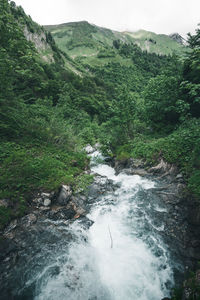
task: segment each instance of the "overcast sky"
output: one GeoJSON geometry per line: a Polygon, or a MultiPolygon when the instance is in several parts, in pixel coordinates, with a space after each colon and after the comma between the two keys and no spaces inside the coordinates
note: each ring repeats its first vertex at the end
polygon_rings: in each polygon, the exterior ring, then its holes
{"type": "Polygon", "coordinates": [[[60,24],[68,22],[85,20],[96,25],[120,31],[128,30],[133,31],[140,29],[144,29],[158,33],[163,33],[168,34],[177,32],[184,36],[189,32],[194,33],[195,29],[200,21],[200,0],[15,0],[16,4],[22,6],[27,14],[31,15],[32,19],[42,25],[60,24]]]}

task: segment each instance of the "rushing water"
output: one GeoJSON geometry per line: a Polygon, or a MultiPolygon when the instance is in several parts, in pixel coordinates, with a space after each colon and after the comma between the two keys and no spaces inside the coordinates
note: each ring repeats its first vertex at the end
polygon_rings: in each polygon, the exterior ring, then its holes
{"type": "Polygon", "coordinates": [[[173,272],[176,262],[170,257],[169,250],[163,241],[162,234],[165,225],[162,221],[162,215],[167,214],[167,209],[159,203],[151,201],[148,195],[148,191],[155,186],[154,182],[136,175],[128,175],[121,173],[116,176],[113,168],[104,164],[92,165],[92,171],[110,179],[118,186],[113,192],[109,191],[104,196],[100,195],[91,205],[90,212],[87,217],[95,222],[87,229],[79,220],[69,224],[61,222],[46,221],[49,232],[53,232],[59,238],[54,242],[55,246],[45,245],[43,249],[43,257],[41,263],[41,253],[35,254],[35,258],[30,263],[31,275],[27,276],[25,285],[18,294],[24,296],[15,299],[33,299],[25,295],[30,289],[34,291],[33,300],[135,300],[160,300],[168,295],[174,281],[173,272]],[[70,234],[71,240],[70,244],[67,240],[70,234]],[[160,214],[159,222],[155,216],[160,214]],[[39,267],[35,266],[37,261],[39,267]]]}

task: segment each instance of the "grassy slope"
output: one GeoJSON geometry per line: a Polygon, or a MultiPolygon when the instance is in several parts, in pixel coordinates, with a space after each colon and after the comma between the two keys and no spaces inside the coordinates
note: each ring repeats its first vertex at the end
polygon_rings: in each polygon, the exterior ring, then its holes
{"type": "Polygon", "coordinates": [[[155,34],[155,33],[143,30],[140,30],[136,32],[124,32],[124,34],[130,36],[136,44],[141,47],[142,50],[146,50],[151,53],[170,55],[174,53],[182,55],[186,49],[186,48],[181,45],[172,39],[168,36],[163,34],[155,34]]]}
{"type": "MultiPolygon", "coordinates": [[[[52,191],[58,189],[61,184],[70,184],[74,190],[78,189],[87,182],[88,177],[83,174],[88,162],[85,153],[78,149],[82,148],[71,127],[63,117],[62,109],[58,112],[52,104],[52,101],[47,99],[49,95],[44,94],[40,104],[24,104],[22,99],[24,94],[28,91],[33,91],[36,84],[32,80],[32,86],[21,87],[21,94],[17,96],[15,88],[19,89],[18,83],[13,84],[9,90],[12,95],[12,109],[9,108],[9,93],[0,88],[0,99],[4,106],[5,112],[7,107],[8,113],[6,116],[7,121],[2,128],[2,120],[0,130],[0,200],[4,199],[5,205],[0,202],[0,230],[13,218],[21,216],[28,211],[31,200],[38,191],[52,191]],[[13,129],[15,134],[11,133],[13,129]],[[61,132],[63,127],[63,135],[61,132]]],[[[34,46],[27,43],[23,34],[25,25],[30,30],[31,34],[40,36],[42,32],[45,33],[44,29],[30,19],[30,17],[26,16],[22,8],[18,7],[11,9],[8,4],[7,11],[2,11],[3,17],[8,16],[9,22],[9,29],[7,21],[5,28],[1,29],[2,39],[12,34],[12,38],[6,44],[6,51],[2,52],[7,54],[7,65],[1,74],[1,78],[2,82],[12,80],[12,74],[7,75],[9,71],[8,65],[17,66],[17,69],[20,74],[29,74],[38,78],[38,74],[42,75],[40,79],[44,87],[47,83],[56,81],[56,77],[53,76],[55,70],[53,65],[46,66],[41,56],[41,51],[36,52],[34,46]],[[13,50],[13,44],[18,42],[23,48],[23,52],[15,56],[13,51],[18,51],[18,48],[13,50]],[[31,58],[35,57],[30,64],[22,64],[21,60],[26,57],[27,52],[31,58]],[[33,65],[40,66],[40,73],[36,73],[36,68],[31,69],[33,65]],[[43,68],[46,67],[50,75],[49,79],[43,68]],[[17,39],[15,36],[15,28],[18,34],[17,39]]],[[[64,70],[61,66],[68,66],[69,69],[73,68],[74,73],[80,72],[74,67],[75,63],[66,57],[57,49],[53,40],[49,44],[47,39],[48,48],[51,54],[56,57],[55,62],[58,70],[64,70]]],[[[0,52],[0,61],[5,61],[4,57],[0,52]]],[[[17,73],[15,73],[15,81],[17,82],[17,73]]],[[[2,109],[1,117],[4,116],[2,109]]],[[[37,84],[38,92],[40,86],[37,84]]],[[[71,75],[67,71],[66,74],[71,75]]]]}
{"type": "Polygon", "coordinates": [[[117,61],[123,64],[127,65],[128,62],[115,55],[115,51],[113,48],[113,40],[119,40],[125,43],[136,43],[142,50],[146,50],[151,53],[155,53],[165,55],[170,55],[174,53],[183,54],[187,48],[179,44],[166,35],[160,35],[150,32],[142,30],[134,33],[128,32],[124,32],[122,33],[93,25],[92,25],[84,21],[82,22],[77,22],[58,25],[45,26],[45,28],[51,32],[59,48],[66,53],[73,59],[78,57],[81,62],[85,64],[89,64],[93,66],[100,65],[104,65],[108,62],[117,61]],[[103,51],[109,54],[108,60],[104,57],[99,58],[97,55],[103,51]]]}

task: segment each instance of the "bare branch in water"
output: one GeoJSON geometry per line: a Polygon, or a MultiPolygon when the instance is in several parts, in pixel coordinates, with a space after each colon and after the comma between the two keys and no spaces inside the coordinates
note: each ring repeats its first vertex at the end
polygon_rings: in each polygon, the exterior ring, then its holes
{"type": "Polygon", "coordinates": [[[113,248],[113,241],[110,229],[109,224],[108,227],[111,243],[111,248],[113,248]]]}

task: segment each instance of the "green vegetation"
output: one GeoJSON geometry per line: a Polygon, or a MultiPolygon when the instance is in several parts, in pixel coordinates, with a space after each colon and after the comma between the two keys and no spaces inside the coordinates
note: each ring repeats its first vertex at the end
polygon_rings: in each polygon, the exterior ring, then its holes
{"type": "MultiPolygon", "coordinates": [[[[199,179],[200,171],[199,151],[200,147],[199,120],[200,114],[199,31],[188,39],[191,50],[184,59],[176,56],[159,55],[142,51],[128,34],[122,34],[91,25],[86,22],[72,23],[47,27],[52,31],[52,35],[26,16],[22,8],[7,0],[1,0],[0,5],[0,112],[0,199],[6,199],[8,206],[0,206],[0,228],[8,223],[11,218],[23,215],[36,192],[56,190],[61,184],[70,184],[75,191],[85,188],[92,178],[84,173],[88,165],[86,154],[81,149],[88,143],[93,144],[99,140],[104,151],[123,159],[131,157],[140,157],[153,164],[162,157],[167,161],[177,165],[182,171],[188,183],[188,189],[196,198],[200,199],[199,179]],[[28,38],[33,34],[41,41],[37,45],[28,38]],[[53,60],[44,60],[44,52],[52,56],[53,60]],[[43,39],[44,45],[38,46],[43,39]]],[[[155,36],[149,36],[149,42],[157,47],[159,43],[155,36]]]]}
{"type": "Polygon", "coordinates": [[[136,42],[138,46],[139,45],[142,50],[146,50],[151,53],[155,53],[159,55],[161,54],[164,55],[171,55],[173,54],[182,55],[184,51],[184,47],[180,44],[179,44],[168,36],[163,34],[155,34],[155,33],[143,30],[140,30],[136,32],[126,32],[126,35],[130,36],[134,42],[135,44],[136,42]]]}
{"type": "MultiPolygon", "coordinates": [[[[85,21],[81,22],[67,23],[66,24],[45,26],[45,28],[51,32],[59,48],[66,53],[72,58],[84,58],[85,63],[87,63],[92,66],[108,64],[106,58],[109,58],[109,62],[116,62],[116,53],[115,49],[118,41],[123,44],[131,45],[132,44],[138,45],[142,51],[146,51],[149,53],[155,53],[159,55],[167,55],[178,54],[183,55],[186,50],[185,46],[179,44],[168,36],[166,35],[160,35],[143,30],[134,33],[130,32],[118,32],[92,25],[85,21]]],[[[117,56],[117,62],[124,61],[121,57],[117,56]]]]}
{"type": "MultiPolygon", "coordinates": [[[[84,120],[90,120],[90,116],[84,111],[76,114],[81,107],[76,103],[71,104],[73,95],[83,93],[86,97],[89,92],[81,84],[81,79],[64,68],[62,60],[57,59],[54,64],[47,64],[42,61],[32,42],[28,42],[24,36],[23,27],[26,17],[22,9],[15,7],[14,3],[5,0],[0,3],[1,14],[0,19],[0,95],[0,135],[1,139],[0,150],[0,199],[7,199],[8,206],[0,206],[0,229],[13,217],[23,215],[27,208],[28,204],[37,191],[45,190],[50,191],[55,190],[62,184],[70,184],[75,191],[78,187],[77,178],[83,183],[90,180],[90,176],[83,174],[88,162],[86,155],[81,150],[84,144],[83,139],[76,132],[76,124],[84,120]],[[66,103],[61,105],[64,95],[66,103]],[[15,20],[24,21],[18,25],[15,20]],[[74,114],[71,118],[72,111],[74,114]]],[[[31,22],[31,32],[40,33],[39,25],[31,22]]],[[[53,46],[54,42],[48,33],[45,33],[53,46]]],[[[55,46],[55,58],[58,51],[55,46]]],[[[93,83],[94,89],[98,87],[93,83]]]]}
{"type": "MultiPolygon", "coordinates": [[[[133,126],[138,117],[138,124],[144,122],[143,133],[136,131],[134,139],[127,139],[127,143],[121,143],[115,150],[118,156],[123,158],[132,157],[140,157],[152,164],[158,162],[161,157],[171,164],[177,165],[184,175],[187,183],[188,189],[196,199],[200,200],[200,163],[199,159],[200,139],[200,123],[199,119],[200,115],[200,105],[199,74],[200,51],[199,44],[200,31],[198,28],[194,36],[189,35],[188,42],[192,50],[187,55],[181,67],[170,67],[161,74],[151,78],[146,86],[140,95],[142,99],[137,106],[137,110],[133,126]]],[[[174,58],[174,63],[178,58],[174,58]]]]}

